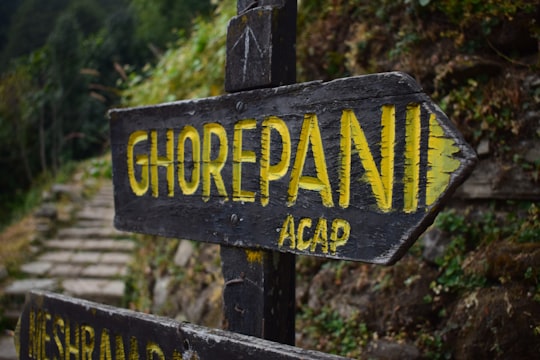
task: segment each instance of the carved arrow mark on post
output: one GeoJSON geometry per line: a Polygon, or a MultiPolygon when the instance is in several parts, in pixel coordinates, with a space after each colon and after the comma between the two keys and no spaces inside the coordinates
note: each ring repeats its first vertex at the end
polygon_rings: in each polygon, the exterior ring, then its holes
{"type": "Polygon", "coordinates": [[[251,47],[250,46],[250,38],[255,45],[258,52],[260,58],[262,59],[265,55],[265,51],[261,48],[253,31],[250,26],[246,26],[245,30],[239,38],[234,44],[232,48],[235,49],[238,45],[242,43],[243,38],[244,50],[244,56],[242,60],[243,62],[243,72],[242,70],[243,82],[246,78],[249,56],[251,47]]]}

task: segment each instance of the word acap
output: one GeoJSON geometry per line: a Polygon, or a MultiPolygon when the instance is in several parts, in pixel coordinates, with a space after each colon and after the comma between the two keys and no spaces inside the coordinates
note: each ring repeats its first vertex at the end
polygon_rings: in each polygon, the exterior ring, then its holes
{"type": "MultiPolygon", "coordinates": [[[[158,167],[166,168],[167,197],[175,197],[175,177],[183,195],[194,195],[201,188],[202,200],[206,202],[211,198],[212,183],[217,190],[216,196],[225,201],[230,199],[222,173],[229,156],[229,139],[225,128],[220,123],[206,123],[203,127],[202,141],[198,129],[189,125],[183,126],[175,137],[175,129],[166,129],[166,156],[158,156],[158,141],[157,130],[138,130],[131,133],[127,143],[127,173],[131,190],[137,196],[146,195],[150,188],[153,197],[159,197],[158,167]],[[188,166],[185,160],[186,146],[191,146],[192,162],[188,166]],[[142,154],[140,148],[149,141],[150,151],[142,154]],[[212,149],[218,147],[218,152],[212,156],[212,149]]],[[[242,189],[242,164],[259,162],[259,191],[260,204],[264,207],[270,203],[270,182],[280,180],[290,173],[286,204],[289,208],[296,203],[300,189],[317,192],[323,206],[330,208],[335,206],[317,114],[305,114],[292,167],[291,135],[285,121],[276,116],[269,116],[262,121],[260,154],[243,148],[244,133],[257,129],[257,119],[242,119],[234,124],[232,147],[232,202],[256,202],[256,191],[242,189]],[[271,142],[273,131],[281,138],[281,154],[277,163],[272,164],[270,160],[273,149],[271,142]],[[316,176],[303,175],[304,167],[309,153],[313,158],[316,176]]],[[[380,166],[376,164],[366,136],[354,112],[349,109],[343,110],[340,121],[338,171],[337,197],[339,207],[344,209],[350,206],[352,155],[358,156],[364,169],[363,181],[370,185],[377,207],[384,212],[391,211],[394,188],[394,182],[403,182],[403,212],[415,212],[419,208],[421,135],[420,104],[409,104],[406,110],[405,133],[405,150],[403,156],[403,178],[395,180],[396,117],[394,105],[383,105],[381,111],[380,166]]],[[[434,114],[430,114],[425,199],[425,206],[433,204],[448,185],[451,173],[459,167],[460,162],[451,155],[459,150],[451,139],[446,137],[434,114]]]]}
{"type": "Polygon", "coordinates": [[[332,222],[330,232],[330,237],[328,237],[328,221],[324,218],[319,218],[312,237],[307,239],[305,237],[306,229],[312,228],[313,222],[311,218],[301,218],[298,222],[298,226],[295,226],[295,221],[293,216],[289,214],[286,218],[280,231],[278,242],[280,248],[285,246],[287,242],[291,250],[308,251],[312,253],[317,252],[317,248],[320,244],[320,251],[324,254],[330,253],[335,256],[337,252],[337,248],[346,244],[350,236],[351,228],[349,222],[343,219],[336,218],[332,222]]]}

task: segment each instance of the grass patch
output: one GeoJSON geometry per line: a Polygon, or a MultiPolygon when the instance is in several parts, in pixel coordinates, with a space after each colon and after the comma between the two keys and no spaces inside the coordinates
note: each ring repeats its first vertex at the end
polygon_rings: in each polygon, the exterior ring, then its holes
{"type": "Polygon", "coordinates": [[[5,266],[8,271],[18,268],[19,265],[28,258],[29,247],[35,233],[34,220],[31,215],[27,215],[21,220],[7,227],[0,235],[0,266],[5,266]]]}

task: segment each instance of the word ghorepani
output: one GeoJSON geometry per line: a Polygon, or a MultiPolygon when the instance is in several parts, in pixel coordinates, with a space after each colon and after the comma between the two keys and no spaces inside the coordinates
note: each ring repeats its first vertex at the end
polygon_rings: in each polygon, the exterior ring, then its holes
{"type": "Polygon", "coordinates": [[[129,360],[134,359],[163,360],[167,359],[176,360],[183,360],[181,352],[175,350],[170,354],[164,352],[158,343],[151,341],[145,341],[141,342],[134,336],[127,338],[104,327],[97,330],[91,325],[77,323],[76,319],[70,319],[42,310],[36,311],[32,310],[29,314],[28,352],[27,357],[31,359],[41,360],[48,359],[68,360],[72,359],[81,360],[101,359],[114,360],[129,360]],[[52,353],[53,357],[46,357],[52,353]]]}
{"type": "MultiPolygon", "coordinates": [[[[354,111],[350,109],[342,110],[335,129],[340,133],[330,139],[334,142],[331,156],[324,150],[323,137],[328,142],[329,136],[322,137],[318,116],[312,112],[304,114],[294,150],[292,145],[290,128],[284,120],[276,116],[268,116],[262,119],[242,119],[235,122],[231,134],[218,122],[204,123],[200,130],[189,124],[175,129],[139,130],[129,133],[126,150],[127,174],[131,191],[137,196],[174,197],[179,190],[183,196],[200,196],[205,203],[214,197],[224,201],[247,203],[258,203],[263,207],[283,201],[286,208],[293,208],[297,202],[300,189],[307,191],[312,205],[320,204],[325,207],[347,209],[351,204],[351,182],[361,174],[361,179],[371,191],[370,201],[383,213],[400,210],[406,213],[414,213],[425,205],[426,209],[436,201],[449,184],[451,174],[461,165],[452,155],[459,150],[452,139],[446,137],[434,114],[428,113],[428,127],[421,125],[421,105],[409,104],[405,109],[404,123],[396,126],[396,105],[382,105],[380,112],[380,135],[375,144],[371,143],[354,111]],[[403,192],[398,210],[394,208],[394,183],[401,183],[396,188],[403,192]],[[428,151],[423,161],[428,168],[421,172],[422,139],[428,143],[422,148],[428,151]],[[270,183],[278,181],[280,196],[272,195],[270,183]],[[425,194],[425,199],[420,203],[420,194],[425,194]],[[405,143],[396,146],[397,138],[405,143]],[[160,180],[162,193],[166,188],[166,195],[160,193],[160,180]],[[247,170],[245,164],[252,164],[247,170]],[[158,149],[164,149],[160,155],[158,149]]],[[[279,248],[288,247],[294,251],[336,255],[339,247],[346,245],[351,235],[351,224],[343,218],[327,219],[323,217],[316,219],[294,217],[295,211],[285,213],[275,241],[279,248]]]]}
{"type": "MultiPolygon", "coordinates": [[[[232,136],[232,158],[229,152],[230,135],[221,124],[214,122],[203,124],[202,135],[194,126],[186,125],[178,129],[159,130],[166,132],[165,156],[158,154],[158,130],[138,130],[130,133],[127,144],[126,162],[130,188],[136,196],[144,196],[150,191],[153,197],[159,197],[159,167],[166,168],[167,197],[175,197],[176,183],[184,196],[200,196],[205,203],[214,195],[223,201],[246,202],[259,202],[264,207],[270,203],[270,182],[288,178],[286,204],[289,208],[295,205],[300,189],[312,191],[318,194],[322,205],[329,208],[338,206],[344,209],[350,206],[351,167],[353,156],[358,156],[364,170],[363,180],[369,184],[378,208],[385,213],[391,211],[394,183],[400,180],[403,184],[403,212],[416,212],[419,203],[421,138],[420,105],[411,103],[406,109],[405,132],[405,150],[403,154],[403,178],[396,180],[394,174],[396,159],[396,118],[394,105],[383,105],[381,112],[380,165],[376,165],[375,159],[361,124],[352,110],[343,109],[340,120],[339,145],[338,170],[338,184],[331,184],[317,115],[310,113],[304,116],[297,146],[293,157],[290,132],[286,122],[277,116],[269,116],[259,122],[254,119],[243,119],[235,122],[232,136]],[[244,139],[257,130],[261,132],[259,153],[244,147],[244,139]],[[242,176],[258,176],[258,189],[242,189],[242,176]],[[302,174],[309,154],[313,159],[316,176],[302,174]],[[243,164],[258,162],[259,174],[245,174],[242,170],[243,164]],[[282,150],[278,162],[270,163],[271,155],[276,148],[282,150]],[[232,179],[224,179],[222,171],[227,166],[232,166],[232,179]],[[225,185],[226,180],[231,182],[232,194],[229,194],[225,185]],[[280,139],[280,146],[275,146],[270,139],[280,139]],[[186,162],[187,152],[193,158],[186,162]],[[230,157],[233,164],[227,163],[230,157]]],[[[428,167],[425,197],[426,206],[433,204],[448,185],[451,173],[459,167],[460,162],[451,155],[459,150],[451,139],[446,138],[434,114],[429,114],[429,129],[427,163],[428,167]]]]}

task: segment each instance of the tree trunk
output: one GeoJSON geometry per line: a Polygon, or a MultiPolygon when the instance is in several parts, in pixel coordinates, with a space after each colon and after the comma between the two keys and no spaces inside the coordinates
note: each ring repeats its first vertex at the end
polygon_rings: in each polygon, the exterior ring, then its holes
{"type": "Polygon", "coordinates": [[[43,105],[40,109],[39,120],[39,144],[40,160],[41,168],[43,173],[46,173],[48,169],[47,167],[46,150],[46,144],[44,124],[44,112],[43,105]]]}

